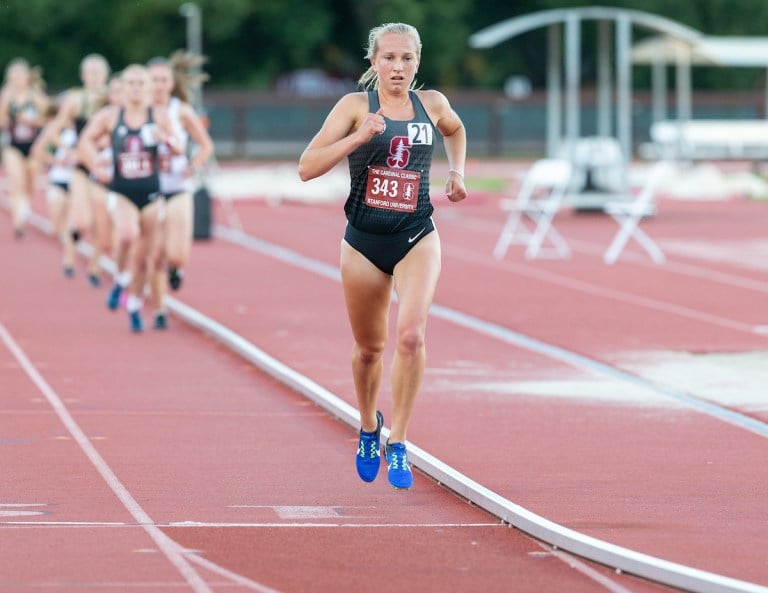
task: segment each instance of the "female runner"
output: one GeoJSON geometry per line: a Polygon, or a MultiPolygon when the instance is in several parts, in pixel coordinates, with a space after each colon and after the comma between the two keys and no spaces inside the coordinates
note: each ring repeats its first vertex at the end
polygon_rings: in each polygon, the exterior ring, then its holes
{"type": "Polygon", "coordinates": [[[65,276],[72,278],[75,274],[75,245],[68,228],[68,214],[70,206],[70,198],[69,187],[73,171],[77,162],[77,134],[73,126],[61,129],[54,125],[57,108],[54,105],[50,115],[52,119],[46,124],[36,140],[31,151],[31,158],[48,168],[48,184],[46,199],[54,236],[59,238],[62,248],[62,265],[65,276]]]}
{"type": "MultiPolygon", "coordinates": [[[[101,280],[99,262],[101,254],[109,245],[111,240],[109,222],[104,201],[99,199],[100,194],[93,191],[94,182],[87,167],[80,163],[73,174],[71,185],[72,204],[70,212],[70,223],[75,239],[90,231],[92,235],[92,249],[89,265],[88,279],[94,287],[98,287],[101,280]]],[[[73,121],[78,135],[82,132],[89,118],[107,103],[107,82],[110,72],[109,64],[104,57],[98,54],[89,54],[81,61],[80,75],[83,86],[68,93],[68,99],[64,107],[62,117],[73,121]]]]}
{"type": "Polygon", "coordinates": [[[156,262],[159,254],[158,246],[164,202],[160,193],[157,151],[158,144],[166,142],[179,151],[179,142],[175,139],[166,109],[151,106],[151,83],[148,71],[144,66],[133,64],[123,71],[124,98],[122,107],[107,106],[92,117],[81,134],[78,150],[83,163],[96,174],[100,182],[107,184],[115,200],[113,216],[117,248],[127,249],[131,277],[126,307],[128,311],[131,331],[143,332],[141,312],[147,273],[156,262]],[[111,171],[104,170],[99,159],[100,145],[106,138],[112,146],[114,164],[111,171]]]}
{"type": "Polygon", "coordinates": [[[359,82],[370,91],[347,94],[338,101],[300,158],[299,173],[303,181],[318,177],[348,157],[351,180],[350,193],[345,205],[347,224],[341,247],[341,275],[354,342],[352,368],[362,425],[355,462],[360,479],[370,483],[378,474],[380,439],[383,417],[376,405],[383,367],[382,356],[386,341],[392,287],[398,295],[396,350],[391,372],[392,400],[392,428],[385,448],[389,483],[398,488],[411,488],[413,479],[406,447],[407,430],[424,370],[426,320],[441,268],[440,240],[431,217],[433,211],[429,191],[429,176],[436,131],[442,135],[450,170],[445,189],[448,199],[455,202],[467,197],[463,177],[466,149],[465,128],[444,95],[435,90],[412,90],[420,61],[421,43],[417,29],[404,23],[391,23],[374,28],[370,33],[367,56],[371,65],[359,82]]]}
{"type": "Polygon", "coordinates": [[[32,69],[26,60],[18,58],[11,61],[6,68],[4,85],[0,91],[0,127],[6,130],[8,141],[2,148],[2,162],[9,180],[9,189],[13,226],[17,238],[23,238],[24,229],[30,210],[31,199],[35,189],[35,184],[39,170],[39,164],[33,159],[29,158],[32,146],[44,123],[44,116],[51,102],[43,90],[43,84],[39,69],[32,69]]]}
{"type": "Polygon", "coordinates": [[[179,289],[183,275],[183,267],[189,259],[193,236],[193,199],[189,190],[190,180],[206,163],[213,153],[213,143],[200,118],[188,102],[188,81],[185,74],[188,70],[190,56],[182,52],[176,52],[171,60],[160,58],[152,59],[148,65],[152,82],[154,106],[166,108],[176,136],[181,139],[184,154],[174,154],[170,147],[161,144],[158,148],[160,159],[160,188],[166,200],[163,249],[168,272],[166,281],[165,265],[152,272],[151,284],[152,304],[155,310],[154,328],[161,329],[167,328],[167,316],[163,306],[168,282],[173,290],[179,289]],[[187,142],[190,137],[197,149],[190,160],[187,156],[187,142]]]}

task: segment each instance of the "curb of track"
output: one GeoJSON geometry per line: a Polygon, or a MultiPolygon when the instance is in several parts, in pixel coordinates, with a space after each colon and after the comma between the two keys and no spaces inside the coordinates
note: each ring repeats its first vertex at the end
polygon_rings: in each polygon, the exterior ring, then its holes
{"type": "MultiPolygon", "coordinates": [[[[647,555],[594,538],[564,527],[533,513],[485,487],[440,460],[419,447],[408,442],[409,457],[415,466],[438,482],[514,527],[550,545],[615,569],[667,585],[698,593],[768,593],[768,588],[755,584],[708,572],[647,555]]],[[[222,344],[260,369],[310,400],[354,429],[359,428],[359,415],[356,409],[336,395],[272,357],[235,332],[175,298],[168,297],[168,308],[180,319],[214,338],[222,344]]],[[[385,428],[382,432],[387,437],[388,432],[385,428]]]]}
{"type": "MultiPolygon", "coordinates": [[[[768,593],[768,587],[705,571],[638,552],[583,534],[555,523],[520,506],[473,480],[412,443],[408,442],[409,458],[418,469],[449,489],[512,526],[557,549],[561,549],[597,563],[665,585],[697,593],[768,593]]],[[[336,395],[271,356],[229,328],[173,297],[168,297],[167,302],[169,310],[184,322],[210,336],[226,347],[258,368],[310,400],[355,430],[359,428],[359,414],[355,408],[336,395]]],[[[32,214],[29,223],[46,234],[50,234],[50,223],[38,215],[32,214]]],[[[109,273],[114,270],[112,261],[102,258],[102,268],[109,273]]],[[[79,251],[87,256],[90,251],[90,246],[81,244],[79,251]]],[[[385,428],[382,432],[386,438],[389,431],[385,428]]]]}

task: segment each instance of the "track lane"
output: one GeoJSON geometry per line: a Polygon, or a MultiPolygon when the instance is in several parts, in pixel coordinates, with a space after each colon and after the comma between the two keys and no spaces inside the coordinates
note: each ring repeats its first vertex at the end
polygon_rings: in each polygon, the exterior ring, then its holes
{"type": "MultiPolygon", "coordinates": [[[[512,581],[519,591],[606,589],[513,529],[504,526],[417,474],[417,489],[408,493],[395,492],[381,480],[369,488],[359,482],[353,472],[327,473],[344,460],[351,464],[354,435],[289,391],[255,371],[199,333],[176,323],[168,334],[129,335],[124,314],[110,315],[103,307],[104,292],[44,271],[58,259],[54,243],[31,233],[24,244],[23,263],[4,257],[0,271],[18,290],[4,290],[0,296],[3,325],[55,391],[109,467],[160,529],[184,550],[182,554],[212,589],[337,591],[341,583],[384,582],[382,590],[400,590],[416,583],[420,591],[442,591],[457,584],[466,590],[504,591],[512,581]],[[332,518],[284,518],[277,509],[335,509],[332,518]],[[347,527],[315,527],[315,522],[359,523],[369,524],[350,537],[347,527]],[[357,559],[361,548],[373,550],[372,567],[361,571],[357,559]],[[392,559],[378,550],[399,550],[400,572],[391,572],[392,559]],[[300,523],[288,529],[267,524],[300,523]],[[445,557],[457,561],[446,570],[445,557]],[[60,306],[50,306],[52,292],[60,306]],[[168,524],[191,521],[183,527],[168,524]]],[[[0,522],[0,530],[23,534],[8,552],[15,568],[0,585],[10,591],[22,584],[30,591],[77,590],[86,582],[116,591],[133,591],[141,588],[185,586],[140,527],[111,498],[119,517],[108,516],[99,502],[81,509],[75,488],[70,511],[42,524],[34,518],[0,522]],[[106,532],[113,544],[101,549],[111,557],[94,572],[82,551],[91,549],[82,537],[104,539],[106,532]],[[43,565],[24,562],[44,538],[59,555],[43,565]],[[142,567],[155,564],[166,575],[156,578],[142,567]]],[[[51,487],[81,454],[72,447],[63,463],[35,476],[51,487]]],[[[658,591],[663,588],[622,576],[633,592],[658,591]]],[[[24,483],[13,482],[16,501],[24,494],[24,483]]],[[[29,415],[15,414],[21,428],[29,415]]],[[[606,569],[598,570],[612,582],[606,569]]],[[[81,479],[81,488],[92,491],[81,479]]]]}
{"type": "MultiPolygon", "coordinates": [[[[740,450],[759,457],[762,445],[749,436],[688,413],[666,409],[638,414],[631,408],[614,410],[589,403],[607,399],[598,395],[576,404],[559,402],[557,410],[547,410],[550,404],[523,390],[478,393],[488,381],[466,381],[467,376],[497,373],[497,387],[506,382],[520,383],[520,378],[552,377],[551,387],[595,384],[583,375],[539,359],[512,349],[494,353],[495,346],[462,332],[453,332],[430,325],[430,368],[442,375],[442,388],[433,382],[429,371],[420,405],[431,412],[416,412],[417,442],[485,484],[496,488],[525,506],[546,516],[564,510],[563,521],[585,526],[588,533],[623,543],[630,541],[648,553],[663,549],[664,557],[697,565],[708,562],[729,575],[743,575],[744,568],[759,581],[764,568],[758,553],[747,558],[712,557],[701,543],[708,537],[741,545],[740,530],[757,539],[753,503],[740,492],[742,480],[754,483],[756,476],[745,472],[740,450]],[[461,441],[461,437],[476,438],[478,422],[488,434],[513,434],[519,451],[505,452],[504,466],[516,468],[514,476],[505,477],[483,471],[480,460],[488,461],[488,446],[474,457],[449,445],[461,441]],[[564,467],[582,467],[585,475],[595,476],[586,487],[581,476],[575,474],[565,488],[545,489],[530,497],[542,475],[533,471],[528,489],[511,490],[524,467],[537,467],[542,462],[556,474],[564,467]],[[599,438],[591,439],[575,450],[571,448],[574,441],[560,427],[566,417],[571,430],[611,436],[612,451],[601,450],[599,438]],[[615,506],[617,520],[600,523],[588,511],[602,503],[588,496],[589,492],[599,493],[615,506]],[[701,530],[701,516],[711,516],[711,503],[718,507],[725,499],[733,509],[716,526],[701,530]],[[701,436],[702,449],[693,448],[692,458],[670,459],[669,451],[687,451],[692,434],[701,436]],[[645,476],[651,467],[659,469],[658,486],[672,484],[670,492],[654,494],[645,476]],[[582,502],[565,506],[552,495],[563,491],[585,497],[582,502]],[[649,545],[644,546],[642,524],[663,530],[649,545]],[[711,450],[712,438],[721,432],[732,451],[711,450]],[[709,488],[714,477],[705,468],[713,464],[720,468],[718,493],[709,488]],[[696,504],[687,508],[685,502],[700,484],[705,495],[695,499],[696,504]],[[669,497],[682,502],[666,512],[659,501],[669,497]],[[446,391],[456,394],[441,416],[446,391]],[[472,419],[463,433],[455,418],[472,419]],[[550,442],[541,441],[544,434],[559,435],[550,442]],[[626,463],[627,451],[632,451],[632,465],[626,463]],[[690,485],[678,479],[681,474],[691,479],[690,485]],[[553,456],[553,447],[565,447],[553,456]],[[690,535],[683,542],[678,533],[690,535]],[[606,466],[612,469],[603,478],[606,466]]],[[[290,205],[281,210],[237,204],[243,224],[258,226],[266,236],[277,235],[303,255],[313,254],[330,265],[332,251],[339,243],[326,208],[290,205]],[[245,212],[253,207],[259,215],[250,219],[245,212]],[[323,246],[323,236],[331,247],[323,246]]],[[[278,319],[285,320],[295,303],[299,281],[284,293],[270,284],[274,296],[265,298],[269,309],[282,312],[278,319]],[[282,301],[293,303],[281,309],[282,301]]],[[[279,359],[323,359],[324,353],[305,354],[297,343],[288,347],[277,343],[272,351],[279,359]]],[[[272,278],[285,277],[280,264],[265,263],[258,276],[272,278]]],[[[347,372],[345,359],[323,374],[334,383],[347,372]]],[[[471,291],[491,311],[500,309],[493,295],[471,291]]],[[[473,270],[462,267],[461,274],[463,287],[483,286],[471,276],[473,270]]],[[[316,326],[328,345],[333,326],[323,319],[316,326]]],[[[321,282],[311,292],[317,304],[326,290],[321,282]]],[[[342,321],[343,313],[332,302],[328,311],[342,321]]],[[[740,348],[754,337],[738,335],[734,339],[740,348]]],[[[300,328],[289,323],[284,335],[298,334],[300,328]]],[[[322,369],[302,366],[312,376],[322,369]]],[[[217,318],[228,318],[223,306],[217,312],[217,318]]],[[[642,404],[654,407],[659,403],[649,399],[642,404]]],[[[237,326],[249,335],[248,323],[237,326]]],[[[463,304],[473,301],[459,298],[463,304]]]]}

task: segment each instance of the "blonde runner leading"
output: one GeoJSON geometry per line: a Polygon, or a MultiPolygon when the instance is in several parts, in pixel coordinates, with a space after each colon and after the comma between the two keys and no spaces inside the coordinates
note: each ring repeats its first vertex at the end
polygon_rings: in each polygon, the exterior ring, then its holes
{"type": "Polygon", "coordinates": [[[437,134],[442,134],[450,170],[444,191],[453,203],[467,197],[463,178],[466,150],[465,127],[443,94],[435,90],[413,90],[421,53],[421,41],[416,28],[403,23],[389,23],[370,31],[367,57],[371,66],[359,82],[370,91],[347,94],[338,101],[300,158],[299,175],[306,181],[332,170],[343,158],[348,157],[351,181],[346,207],[347,227],[341,247],[341,275],[354,342],[351,368],[362,422],[356,457],[357,472],[362,481],[374,481],[379,469],[380,434],[384,420],[376,405],[383,369],[382,357],[387,339],[390,303],[393,286],[398,296],[396,350],[391,372],[392,398],[392,422],[390,436],[385,448],[389,483],[398,488],[410,489],[413,479],[406,447],[407,430],[424,370],[426,321],[441,269],[440,240],[431,216],[433,209],[429,192],[432,155],[437,134]]]}

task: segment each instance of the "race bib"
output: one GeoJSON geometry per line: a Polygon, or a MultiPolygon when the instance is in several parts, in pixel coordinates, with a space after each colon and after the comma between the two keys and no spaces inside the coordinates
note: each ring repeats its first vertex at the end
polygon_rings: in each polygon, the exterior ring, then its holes
{"type": "Polygon", "coordinates": [[[133,152],[129,153],[123,153],[119,155],[118,162],[118,169],[122,178],[129,179],[145,178],[153,175],[152,157],[150,153],[146,152],[133,152]]]}
{"type": "Polygon", "coordinates": [[[34,140],[37,132],[37,128],[24,123],[17,123],[14,127],[13,133],[13,137],[19,142],[30,142],[34,140]]]}
{"type": "Polygon", "coordinates": [[[433,129],[431,124],[427,123],[408,123],[407,127],[409,143],[411,146],[420,145],[433,145],[433,129]]]}
{"type": "Polygon", "coordinates": [[[421,173],[409,170],[370,166],[368,170],[365,198],[366,205],[376,208],[410,213],[416,210],[421,173]]]}

